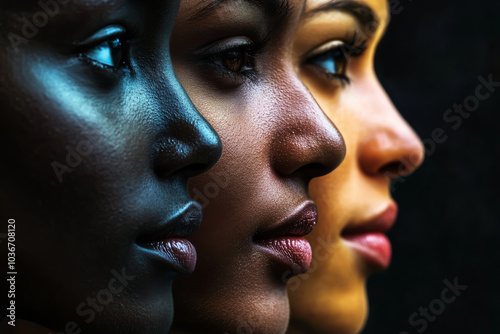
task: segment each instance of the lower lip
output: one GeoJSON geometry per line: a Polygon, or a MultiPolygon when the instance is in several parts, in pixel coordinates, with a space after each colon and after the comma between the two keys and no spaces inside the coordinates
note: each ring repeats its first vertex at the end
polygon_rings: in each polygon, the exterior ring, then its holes
{"type": "Polygon", "coordinates": [[[164,260],[168,262],[172,269],[180,273],[185,274],[192,273],[195,269],[197,258],[197,254],[194,245],[185,239],[179,238],[170,238],[162,241],[153,242],[147,245],[147,248],[158,255],[164,260]]]}
{"type": "Polygon", "coordinates": [[[310,244],[305,238],[297,237],[282,237],[284,238],[279,238],[267,240],[261,242],[258,244],[280,262],[284,264],[291,269],[294,274],[300,274],[305,273],[309,270],[312,258],[312,250],[310,244]]]}
{"type": "Polygon", "coordinates": [[[368,233],[344,237],[345,241],[367,261],[371,264],[380,269],[385,269],[389,266],[391,259],[391,244],[387,237],[381,233],[368,233]]]}

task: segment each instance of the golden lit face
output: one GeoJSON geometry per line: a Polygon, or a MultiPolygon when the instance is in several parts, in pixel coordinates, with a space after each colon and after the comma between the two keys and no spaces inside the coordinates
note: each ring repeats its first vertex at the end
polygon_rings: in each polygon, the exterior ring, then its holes
{"type": "Polygon", "coordinates": [[[397,211],[397,206],[390,194],[391,179],[409,174],[419,166],[423,159],[423,147],[418,137],[403,119],[390,101],[377,79],[373,66],[375,51],[389,20],[389,9],[386,0],[361,0],[357,1],[327,0],[308,0],[306,11],[296,35],[294,49],[294,62],[299,75],[326,114],[340,130],[346,142],[347,155],[340,167],[328,175],[313,180],[310,184],[311,197],[317,202],[319,214],[318,224],[308,238],[313,249],[313,261],[309,273],[291,279],[288,286],[291,308],[291,319],[289,333],[324,333],[347,334],[358,333],[364,325],[367,315],[366,279],[372,273],[386,268],[390,261],[390,245],[384,233],[393,225],[397,211]]]}

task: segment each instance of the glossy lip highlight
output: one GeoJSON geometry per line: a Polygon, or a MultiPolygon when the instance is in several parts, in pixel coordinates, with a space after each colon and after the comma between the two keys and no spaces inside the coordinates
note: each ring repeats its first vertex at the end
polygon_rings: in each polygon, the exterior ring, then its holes
{"type": "Polygon", "coordinates": [[[171,269],[177,272],[185,274],[193,272],[196,265],[197,255],[196,250],[193,244],[184,238],[194,233],[200,227],[202,216],[201,206],[195,202],[190,202],[185,208],[181,210],[172,218],[158,226],[155,231],[148,231],[137,240],[137,244],[146,251],[166,262],[171,269]]]}
{"type": "Polygon", "coordinates": [[[282,220],[273,228],[257,234],[253,241],[261,248],[275,258],[277,261],[291,269],[294,274],[304,273],[308,271],[312,260],[312,251],[309,242],[303,237],[311,232],[314,228],[317,222],[317,208],[313,201],[307,201],[288,217],[282,220]]]}
{"type": "Polygon", "coordinates": [[[390,241],[384,233],[390,230],[394,224],[397,216],[397,204],[391,203],[383,212],[365,222],[352,226],[348,226],[342,231],[341,235],[345,242],[353,249],[372,267],[376,270],[381,270],[385,269],[389,266],[392,254],[390,241]]]}

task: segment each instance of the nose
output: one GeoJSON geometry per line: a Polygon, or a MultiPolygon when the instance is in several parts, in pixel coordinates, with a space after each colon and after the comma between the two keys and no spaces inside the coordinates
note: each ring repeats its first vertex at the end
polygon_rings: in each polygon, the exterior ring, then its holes
{"type": "Polygon", "coordinates": [[[160,117],[164,120],[156,123],[162,123],[162,128],[155,140],[153,150],[154,169],[157,175],[164,178],[176,174],[181,174],[186,177],[193,177],[211,168],[218,160],[222,153],[222,145],[220,139],[215,131],[211,126],[201,115],[195,107],[180,84],[176,82],[166,89],[168,104],[171,107],[164,110],[160,117]]]}
{"type": "Polygon", "coordinates": [[[338,130],[325,115],[302,82],[293,75],[280,86],[278,96],[274,98],[274,106],[277,113],[275,118],[277,128],[271,144],[271,162],[275,171],[282,176],[303,180],[307,183],[313,178],[328,174],[336,168],[344,159],[346,150],[344,141],[338,130]]]}
{"type": "Polygon", "coordinates": [[[359,164],[363,172],[371,176],[378,176],[382,175],[391,179],[407,175],[413,172],[422,164],[424,157],[424,149],[422,143],[417,135],[401,116],[392,103],[383,89],[377,81],[375,89],[372,92],[372,97],[369,101],[371,110],[369,110],[371,116],[375,121],[369,123],[365,130],[364,138],[360,141],[360,145],[358,149],[358,153],[359,164]]]}

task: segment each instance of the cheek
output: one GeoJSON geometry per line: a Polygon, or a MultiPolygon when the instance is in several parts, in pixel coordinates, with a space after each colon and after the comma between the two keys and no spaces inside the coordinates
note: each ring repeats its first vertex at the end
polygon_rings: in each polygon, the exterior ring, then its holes
{"type": "Polygon", "coordinates": [[[123,114],[114,118],[99,98],[83,95],[80,89],[67,89],[71,82],[60,77],[50,81],[43,82],[32,77],[31,84],[27,84],[30,78],[23,77],[18,80],[11,80],[11,86],[1,92],[1,100],[6,102],[1,117],[2,141],[0,147],[10,162],[2,166],[3,175],[10,175],[10,179],[5,179],[7,189],[23,189],[23,194],[17,197],[12,196],[17,192],[12,191],[6,194],[14,207],[30,207],[29,211],[34,215],[49,215],[54,218],[59,217],[63,230],[71,231],[73,216],[75,212],[90,219],[99,207],[101,213],[107,208],[114,208],[120,198],[120,194],[127,193],[126,189],[115,186],[122,180],[130,180],[125,183],[128,187],[134,187],[147,162],[148,148],[137,134],[144,130],[139,117],[130,118],[123,114]],[[66,86],[66,91],[62,92],[59,87],[66,86]],[[95,194],[91,198],[87,194],[95,194]]]}
{"type": "Polygon", "coordinates": [[[316,179],[312,181],[309,188],[310,190],[311,197],[317,205],[319,214],[319,222],[313,233],[320,237],[327,236],[335,241],[338,237],[343,226],[343,222],[346,217],[347,211],[343,204],[346,201],[344,192],[337,190],[342,187],[342,179],[346,177],[345,173],[337,174],[335,172],[321,178],[316,179]]]}

